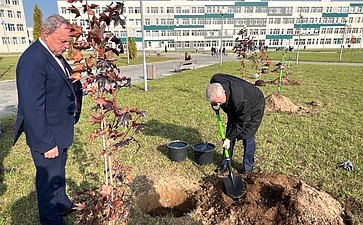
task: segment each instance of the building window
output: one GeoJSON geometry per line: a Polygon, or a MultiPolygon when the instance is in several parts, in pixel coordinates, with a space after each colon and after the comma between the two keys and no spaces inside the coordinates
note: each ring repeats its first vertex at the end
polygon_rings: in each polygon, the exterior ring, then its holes
{"type": "Polygon", "coordinates": [[[10,4],[10,0],[5,0],[5,4],[10,4]]]}
{"type": "Polygon", "coordinates": [[[17,11],[16,14],[17,19],[18,18],[22,18],[22,16],[21,11],[17,11]]]}
{"type": "Polygon", "coordinates": [[[172,7],[167,7],[167,11],[165,12],[170,13],[174,13],[174,8],[172,7]]]}
{"type": "Polygon", "coordinates": [[[13,15],[13,11],[9,10],[7,11],[8,13],[8,18],[13,18],[14,16],[13,15]]]}
{"type": "Polygon", "coordinates": [[[156,30],[152,31],[152,37],[159,37],[159,30],[154,31],[156,30]]]}
{"type": "Polygon", "coordinates": [[[15,31],[15,25],[13,24],[5,24],[5,30],[8,31],[15,31]]]}
{"type": "Polygon", "coordinates": [[[26,44],[26,38],[25,37],[21,37],[21,44],[26,44]]]}
{"type": "Polygon", "coordinates": [[[205,11],[204,7],[198,7],[198,13],[204,13],[205,11]]]}
{"type": "Polygon", "coordinates": [[[176,7],[176,13],[179,13],[180,15],[181,11],[181,7],[176,7]]]}
{"type": "Polygon", "coordinates": [[[13,44],[20,44],[18,42],[18,38],[17,37],[13,37],[12,40],[13,44]]]}
{"type": "Polygon", "coordinates": [[[151,13],[154,14],[158,14],[158,7],[151,7],[151,13]]]}
{"type": "Polygon", "coordinates": [[[63,14],[67,14],[67,10],[66,7],[61,7],[61,13],[63,14]]]}
{"type": "Polygon", "coordinates": [[[12,4],[15,5],[19,5],[19,0],[12,0],[12,4]]]}
{"type": "Polygon", "coordinates": [[[5,17],[4,10],[0,10],[0,17],[5,17]]]}
{"type": "Polygon", "coordinates": [[[145,25],[150,25],[150,19],[145,19],[145,25]]]}
{"type": "Polygon", "coordinates": [[[186,48],[190,48],[190,42],[189,41],[185,41],[184,44],[185,49],[186,48]]]}
{"type": "Polygon", "coordinates": [[[23,24],[17,24],[17,31],[24,31],[24,29],[23,24]]]}

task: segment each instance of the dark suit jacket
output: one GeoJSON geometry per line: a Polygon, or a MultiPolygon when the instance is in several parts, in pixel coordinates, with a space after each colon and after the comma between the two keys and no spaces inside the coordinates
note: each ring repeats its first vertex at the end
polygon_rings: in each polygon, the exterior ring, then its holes
{"type": "Polygon", "coordinates": [[[265,100],[262,92],[255,85],[250,83],[235,76],[224,74],[215,74],[209,83],[220,83],[224,88],[226,96],[226,103],[220,106],[227,115],[230,126],[226,134],[226,138],[233,140],[236,138],[241,139],[247,139],[254,135],[259,127],[264,114],[265,100]]]}
{"type": "MultiPolygon", "coordinates": [[[[14,139],[14,145],[22,132],[25,132],[27,143],[31,150],[43,153],[51,149],[56,146],[61,149],[67,148],[73,143],[74,124],[78,121],[81,110],[82,98],[81,82],[72,83],[57,62],[45,47],[37,40],[23,53],[18,62],[16,72],[16,79],[18,94],[18,111],[15,128],[14,139]],[[75,103],[77,98],[77,108],[75,103]]],[[[73,71],[67,62],[66,65],[69,71],[73,71]]]]}

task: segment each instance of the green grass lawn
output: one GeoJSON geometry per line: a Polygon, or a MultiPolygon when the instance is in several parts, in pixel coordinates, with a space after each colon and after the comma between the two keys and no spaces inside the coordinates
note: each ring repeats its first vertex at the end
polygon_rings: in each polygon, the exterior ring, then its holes
{"type": "MultiPolygon", "coordinates": [[[[362,67],[353,67],[338,65],[304,65],[300,64],[291,66],[289,78],[299,81],[302,85],[282,87],[282,94],[296,104],[311,107],[309,103],[313,101],[320,102],[320,106],[313,108],[314,113],[306,114],[266,113],[257,135],[256,165],[254,170],[281,174],[303,180],[313,186],[329,192],[353,213],[353,224],[363,224],[363,159],[362,155],[363,145],[363,84],[362,67]],[[351,172],[336,168],[336,164],[346,160],[351,160],[357,169],[351,172]]],[[[119,93],[119,104],[146,110],[149,117],[144,121],[148,127],[144,132],[135,136],[142,148],[137,152],[135,143],[121,150],[116,156],[120,161],[133,166],[132,173],[135,179],[145,176],[154,182],[163,177],[171,179],[175,176],[183,177],[191,182],[212,174],[214,169],[219,162],[222,151],[218,128],[215,116],[204,96],[206,86],[214,73],[220,72],[238,75],[239,63],[233,62],[225,62],[222,67],[215,65],[170,76],[162,79],[152,80],[148,83],[148,91],[144,93],[142,84],[132,86],[130,89],[122,89],[119,93]],[[167,155],[166,143],[177,139],[186,141],[192,144],[208,141],[217,145],[214,164],[198,168],[192,163],[193,153],[189,148],[188,159],[179,163],[170,161],[167,155]]],[[[23,136],[16,145],[12,148],[12,138],[14,115],[0,119],[0,123],[4,131],[4,136],[0,140],[0,165],[10,170],[0,175],[0,224],[37,224],[37,212],[34,182],[35,169],[23,136]]],[[[98,187],[99,183],[104,181],[103,174],[103,162],[101,154],[102,145],[101,138],[92,143],[88,141],[89,135],[96,127],[90,125],[89,120],[90,109],[93,104],[89,96],[85,96],[81,121],[77,124],[74,143],[71,148],[67,168],[68,193],[72,196],[83,187],[98,187]]],[[[154,218],[140,212],[134,201],[130,224],[175,224],[176,219],[170,217],[154,218]]],[[[277,90],[277,86],[265,86],[260,88],[267,97],[277,90]]],[[[236,151],[234,166],[239,167],[242,158],[240,143],[236,151]]],[[[277,74],[262,75],[264,80],[276,79],[277,74]]],[[[192,211],[189,219],[185,219],[184,224],[191,224],[194,219],[192,211]]],[[[68,224],[74,224],[75,216],[67,217],[68,224]]],[[[222,120],[226,119],[222,113],[222,120]]]]}
{"type": "MultiPolygon", "coordinates": [[[[340,54],[340,49],[307,49],[299,51],[299,61],[320,62],[339,62],[340,54]]],[[[360,53],[358,49],[344,49],[342,52],[342,62],[363,63],[363,49],[360,53]]],[[[284,51],[278,51],[268,50],[267,55],[270,59],[277,60],[281,60],[282,54],[283,56],[284,51]]],[[[291,59],[292,61],[296,61],[297,52],[296,50],[292,52],[287,52],[285,60],[291,59]]]]}

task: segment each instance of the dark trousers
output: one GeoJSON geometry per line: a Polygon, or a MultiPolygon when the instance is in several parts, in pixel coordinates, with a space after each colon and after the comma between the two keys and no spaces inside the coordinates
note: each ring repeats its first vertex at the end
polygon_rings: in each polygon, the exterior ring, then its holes
{"type": "MultiPolygon", "coordinates": [[[[246,172],[250,172],[253,170],[254,162],[254,158],[256,146],[255,139],[255,135],[254,135],[249,138],[245,139],[242,139],[243,143],[244,151],[242,165],[242,170],[246,172]]],[[[234,147],[236,143],[237,140],[235,139],[233,140],[231,140],[229,152],[230,156],[231,161],[232,160],[234,147]]],[[[227,124],[227,130],[229,130],[231,125],[229,124],[227,124]]],[[[225,163],[224,153],[223,156],[223,163],[225,163]]]]}
{"type": "Polygon", "coordinates": [[[66,194],[65,169],[67,158],[67,149],[59,149],[59,156],[53,159],[46,159],[43,154],[39,153],[40,152],[31,151],[34,163],[36,167],[36,187],[38,204],[39,214],[40,221],[42,225],[63,225],[65,224],[62,218],[59,213],[71,207],[72,202],[71,202],[66,194]]]}

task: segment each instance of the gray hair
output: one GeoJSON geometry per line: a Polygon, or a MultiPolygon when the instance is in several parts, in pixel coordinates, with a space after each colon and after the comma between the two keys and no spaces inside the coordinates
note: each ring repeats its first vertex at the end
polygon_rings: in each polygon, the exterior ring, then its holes
{"type": "Polygon", "coordinates": [[[223,86],[219,83],[212,83],[207,86],[206,93],[206,99],[210,102],[211,102],[216,98],[214,97],[218,97],[222,95],[224,90],[223,86]]]}
{"type": "Polygon", "coordinates": [[[54,32],[63,24],[70,25],[69,21],[68,21],[63,17],[57,14],[55,14],[50,16],[43,22],[42,27],[43,25],[42,30],[46,29],[48,30],[50,34],[54,32]]]}

